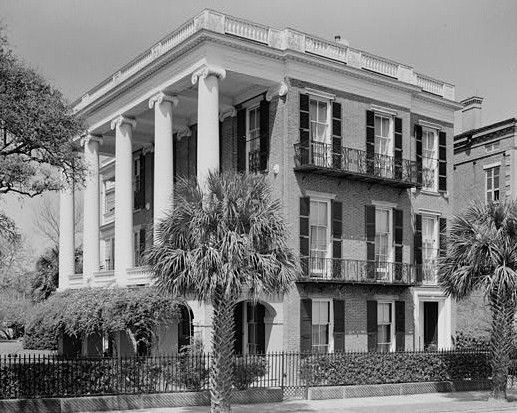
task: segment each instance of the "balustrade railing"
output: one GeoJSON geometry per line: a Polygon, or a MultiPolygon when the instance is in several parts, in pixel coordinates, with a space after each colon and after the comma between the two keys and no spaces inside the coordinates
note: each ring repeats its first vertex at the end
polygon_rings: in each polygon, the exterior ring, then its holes
{"type": "Polygon", "coordinates": [[[301,257],[302,278],[353,282],[362,283],[360,282],[372,283],[414,284],[416,280],[417,269],[414,265],[405,263],[388,262],[361,260],[335,258],[301,257]]]}
{"type": "Polygon", "coordinates": [[[334,152],[332,145],[313,141],[309,145],[295,144],[295,167],[310,166],[341,171],[348,173],[395,181],[404,182],[412,186],[421,186],[421,177],[417,162],[405,159],[398,159],[392,156],[375,153],[369,153],[366,151],[350,148],[342,148],[340,152],[334,152]]]}

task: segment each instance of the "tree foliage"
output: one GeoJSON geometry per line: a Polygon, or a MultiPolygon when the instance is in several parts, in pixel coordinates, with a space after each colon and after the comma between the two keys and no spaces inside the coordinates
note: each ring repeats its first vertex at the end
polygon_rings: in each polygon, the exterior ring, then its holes
{"type": "MultiPolygon", "coordinates": [[[[140,288],[136,289],[122,288],[85,288],[87,289],[68,290],[54,294],[34,307],[28,320],[26,331],[27,336],[58,337],[61,333],[77,337],[98,333],[110,334],[122,331],[126,331],[132,334],[136,340],[151,340],[155,333],[155,329],[159,324],[172,322],[172,318],[180,315],[177,302],[154,288],[140,288]]],[[[30,337],[28,341],[32,342],[30,337]]]]}
{"type": "Polygon", "coordinates": [[[230,412],[233,369],[232,361],[234,350],[234,327],[233,312],[236,301],[245,294],[255,300],[261,294],[281,294],[287,292],[294,282],[298,270],[294,254],[287,245],[287,229],[280,213],[280,202],[272,199],[270,187],[263,175],[243,175],[230,172],[224,174],[210,173],[204,190],[194,182],[181,181],[174,202],[174,207],[162,221],[157,229],[158,242],[151,249],[147,257],[156,277],[158,286],[176,296],[192,296],[213,306],[212,362],[210,370],[210,384],[212,412],[230,412]]]}
{"type": "Polygon", "coordinates": [[[82,121],[75,116],[60,92],[32,69],[28,67],[14,55],[0,29],[0,194],[15,193],[31,196],[35,196],[47,190],[59,189],[62,185],[62,181],[56,172],[61,170],[67,178],[68,183],[81,181],[84,176],[84,166],[71,138],[84,132],[82,121]]]}
{"type": "Polygon", "coordinates": [[[440,283],[446,294],[460,300],[469,296],[473,291],[480,290],[484,292],[492,314],[490,345],[493,377],[493,398],[506,398],[506,391],[510,352],[512,351],[515,334],[514,319],[517,306],[517,203],[510,201],[493,203],[472,205],[452,221],[447,254],[440,264],[440,283]]]}

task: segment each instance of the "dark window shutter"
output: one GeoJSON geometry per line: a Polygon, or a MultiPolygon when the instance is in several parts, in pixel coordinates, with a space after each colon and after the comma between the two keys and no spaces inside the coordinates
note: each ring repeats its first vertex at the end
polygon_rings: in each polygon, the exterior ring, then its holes
{"type": "Polygon", "coordinates": [[[403,281],[403,274],[404,276],[403,266],[403,211],[399,209],[393,209],[394,223],[394,233],[395,255],[394,259],[395,265],[394,271],[395,281],[403,281]]]}
{"type": "Polygon", "coordinates": [[[422,139],[422,126],[415,123],[414,130],[415,137],[416,143],[416,154],[417,176],[417,182],[421,184],[422,182],[422,175],[423,163],[422,156],[423,152],[422,139]]]}
{"type": "Polygon", "coordinates": [[[312,350],[312,299],[301,299],[300,302],[300,353],[310,353],[312,350]]]}
{"type": "Polygon", "coordinates": [[[333,299],[334,325],[334,352],[345,352],[345,305],[344,300],[333,299]]]}
{"type": "Polygon", "coordinates": [[[369,352],[377,352],[377,333],[378,329],[377,322],[377,301],[367,301],[367,346],[369,352]]]}
{"type": "Polygon", "coordinates": [[[439,221],[439,253],[440,257],[445,257],[447,253],[447,219],[445,218],[440,218],[439,221]]]}
{"type": "Polygon", "coordinates": [[[146,164],[145,160],[145,156],[142,152],[140,155],[140,176],[139,181],[140,179],[139,186],[139,208],[144,210],[145,206],[145,164],[146,164]]]}
{"type": "Polygon", "coordinates": [[[396,351],[405,351],[405,301],[395,301],[395,331],[396,351]]]}
{"type": "Polygon", "coordinates": [[[375,160],[374,162],[375,154],[375,115],[373,111],[366,111],[366,165],[368,174],[373,174],[375,169],[375,160]]]}
{"type": "Polygon", "coordinates": [[[341,269],[342,247],[342,222],[343,213],[342,202],[332,201],[332,224],[333,252],[332,259],[333,257],[332,274],[332,278],[341,278],[341,269]]]}
{"type": "Polygon", "coordinates": [[[310,197],[300,197],[300,217],[299,221],[300,231],[300,261],[302,269],[302,273],[305,275],[308,275],[309,263],[309,235],[310,227],[309,229],[310,206],[310,197]]]}
{"type": "Polygon", "coordinates": [[[246,109],[241,109],[237,111],[237,172],[245,172],[246,166],[246,113],[247,113],[246,109]]]}
{"type": "Polygon", "coordinates": [[[439,135],[439,140],[438,155],[439,159],[438,176],[438,191],[447,191],[447,150],[446,133],[440,130],[439,135]]]}
{"type": "Polygon", "coordinates": [[[374,264],[375,256],[375,205],[365,205],[365,233],[367,253],[367,261],[368,261],[366,265],[367,275],[368,278],[375,278],[375,262],[374,264]]]}
{"type": "Polygon", "coordinates": [[[414,237],[414,264],[417,266],[416,271],[416,281],[420,283],[423,279],[422,258],[422,216],[419,214],[415,214],[414,237]]]}
{"type": "Polygon", "coordinates": [[[264,320],[265,314],[265,307],[261,304],[257,304],[257,314],[258,318],[257,323],[258,346],[257,350],[258,354],[265,354],[265,324],[264,320]]]}
{"type": "Polygon", "coordinates": [[[270,144],[269,121],[269,112],[270,102],[264,99],[260,103],[260,162],[259,166],[261,171],[267,170],[268,166],[269,150],[270,144]]]}
{"type": "Polygon", "coordinates": [[[300,144],[300,161],[302,165],[308,164],[310,159],[310,125],[309,102],[309,96],[306,94],[299,94],[299,100],[300,130],[300,138],[299,136],[300,144]]]}
{"type": "Polygon", "coordinates": [[[191,179],[195,179],[197,176],[197,145],[198,141],[197,134],[197,124],[191,126],[191,135],[188,139],[189,145],[188,143],[189,149],[189,157],[188,178],[191,179]],[[192,157],[190,157],[191,155],[192,153],[192,157]]]}
{"type": "Polygon", "coordinates": [[[140,231],[140,236],[139,240],[140,244],[139,246],[140,258],[140,265],[143,265],[142,258],[143,258],[143,254],[146,248],[146,232],[145,228],[141,228],[140,231]]]}
{"type": "Polygon", "coordinates": [[[219,121],[219,130],[218,134],[219,140],[219,172],[222,172],[223,170],[223,126],[223,122],[219,121]]]}
{"type": "MultiPolygon", "coordinates": [[[[179,146],[176,133],[174,133],[172,138],[173,148],[173,182],[176,183],[179,177],[178,171],[179,155],[178,146],[179,146]]],[[[187,172],[188,170],[188,165],[187,167],[187,172]]],[[[153,170],[154,172],[154,167],[153,170]]],[[[188,176],[188,171],[187,174],[188,176]]]]}
{"type": "Polygon", "coordinates": [[[235,354],[242,354],[243,348],[243,308],[244,302],[240,302],[235,305],[234,310],[234,348],[235,354]]]}
{"type": "Polygon", "coordinates": [[[402,118],[395,118],[394,127],[394,150],[395,172],[395,179],[401,180],[403,176],[403,162],[402,157],[403,159],[402,126],[402,118]]]}
{"type": "Polygon", "coordinates": [[[332,102],[332,138],[333,164],[333,168],[339,169],[341,168],[342,152],[342,105],[337,102],[332,102]]]}

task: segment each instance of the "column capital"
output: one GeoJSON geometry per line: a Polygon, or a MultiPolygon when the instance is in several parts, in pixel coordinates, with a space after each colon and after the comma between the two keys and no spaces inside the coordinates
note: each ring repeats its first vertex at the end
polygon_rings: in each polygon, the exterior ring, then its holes
{"type": "Polygon", "coordinates": [[[85,135],[81,137],[80,144],[81,142],[81,146],[85,147],[87,145],[91,142],[96,142],[100,145],[102,145],[103,141],[103,137],[101,135],[97,135],[88,133],[88,134],[85,135]]]}
{"type": "Polygon", "coordinates": [[[186,126],[179,128],[177,131],[177,137],[176,135],[177,140],[181,140],[181,138],[186,137],[190,137],[192,134],[191,129],[187,126],[186,126]]]}
{"type": "Polygon", "coordinates": [[[172,95],[167,95],[163,92],[159,92],[153,96],[149,99],[149,108],[152,109],[155,105],[156,104],[160,105],[163,102],[170,102],[174,105],[172,106],[177,106],[179,101],[177,96],[172,95]]]}
{"type": "Polygon", "coordinates": [[[236,108],[233,106],[222,112],[221,113],[219,117],[220,121],[223,122],[226,118],[231,117],[235,117],[237,113],[236,108]]]}
{"type": "Polygon", "coordinates": [[[225,79],[226,75],[226,70],[222,67],[210,65],[203,65],[192,74],[191,81],[194,86],[200,78],[205,78],[209,76],[215,76],[221,80],[225,79]]]}
{"type": "Polygon", "coordinates": [[[285,81],[281,81],[278,85],[273,86],[269,88],[266,94],[266,99],[267,101],[271,101],[273,97],[277,95],[280,97],[284,96],[287,94],[289,87],[288,83],[284,80],[285,81]]]}
{"type": "Polygon", "coordinates": [[[136,127],[136,120],[133,118],[126,117],[122,115],[121,115],[111,121],[111,129],[113,130],[123,125],[123,124],[127,124],[134,128],[136,127]]]}

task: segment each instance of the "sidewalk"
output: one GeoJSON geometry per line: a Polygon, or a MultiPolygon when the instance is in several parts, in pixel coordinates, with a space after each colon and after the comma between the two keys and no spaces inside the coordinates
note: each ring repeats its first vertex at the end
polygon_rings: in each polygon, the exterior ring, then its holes
{"type": "MultiPolygon", "coordinates": [[[[465,412],[517,412],[517,397],[512,403],[487,401],[489,392],[458,392],[456,393],[439,393],[397,396],[363,398],[314,401],[310,400],[296,400],[273,404],[233,405],[231,410],[235,413],[248,413],[252,412],[271,413],[318,412],[328,413],[332,412],[359,413],[373,412],[384,413],[394,413],[465,412]]],[[[181,408],[162,408],[111,412],[114,413],[205,413],[209,411],[209,407],[183,407],[181,408]]]]}

